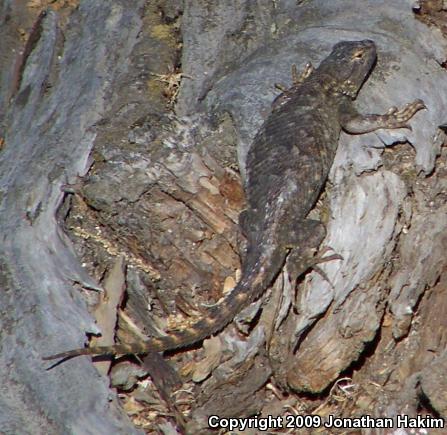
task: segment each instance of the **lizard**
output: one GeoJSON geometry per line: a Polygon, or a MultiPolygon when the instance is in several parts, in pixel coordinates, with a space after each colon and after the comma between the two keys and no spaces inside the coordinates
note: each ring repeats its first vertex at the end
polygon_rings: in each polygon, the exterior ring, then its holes
{"type": "Polygon", "coordinates": [[[392,107],[383,115],[372,114],[364,115],[357,112],[353,103],[359,91],[375,65],[377,56],[375,43],[370,40],[356,41],[341,41],[334,46],[331,52],[316,69],[308,66],[300,78],[294,73],[292,86],[281,93],[273,102],[271,111],[255,136],[247,155],[245,188],[247,207],[241,214],[240,221],[241,228],[247,239],[247,248],[242,263],[241,278],[233,290],[219,303],[209,308],[205,316],[185,329],[171,332],[166,336],[150,338],[132,343],[74,349],[45,357],[44,360],[75,357],[81,355],[107,355],[142,354],[178,349],[192,345],[222,330],[245,307],[263,295],[281,271],[286,262],[291,269],[290,275],[294,279],[319,262],[341,257],[333,256],[309,259],[308,265],[303,268],[302,263],[304,252],[315,252],[325,235],[324,225],[318,221],[309,219],[307,215],[314,206],[324,186],[334,159],[341,130],[353,134],[361,134],[380,129],[411,128],[407,123],[418,111],[425,108],[423,100],[416,100],[400,109],[392,107]],[[295,274],[292,268],[296,262],[295,274]]]}

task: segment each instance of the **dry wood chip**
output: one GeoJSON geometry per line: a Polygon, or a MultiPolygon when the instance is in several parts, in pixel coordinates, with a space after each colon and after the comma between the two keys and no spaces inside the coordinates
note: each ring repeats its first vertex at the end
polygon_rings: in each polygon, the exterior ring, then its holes
{"type": "MultiPolygon", "coordinates": [[[[104,286],[104,291],[100,297],[100,301],[94,313],[98,325],[102,332],[101,337],[96,337],[92,339],[92,346],[100,345],[105,346],[114,344],[115,331],[115,327],[117,319],[117,309],[122,300],[125,288],[125,270],[124,257],[120,256],[116,260],[112,268],[105,279],[104,286]]],[[[99,361],[94,364],[100,372],[106,375],[110,368],[111,361],[99,361]]]]}
{"type": "Polygon", "coordinates": [[[220,339],[217,337],[212,337],[204,341],[203,346],[205,353],[205,358],[198,363],[195,367],[193,372],[192,379],[195,382],[200,382],[207,378],[210,374],[219,364],[221,360],[222,354],[222,345],[220,339]]]}

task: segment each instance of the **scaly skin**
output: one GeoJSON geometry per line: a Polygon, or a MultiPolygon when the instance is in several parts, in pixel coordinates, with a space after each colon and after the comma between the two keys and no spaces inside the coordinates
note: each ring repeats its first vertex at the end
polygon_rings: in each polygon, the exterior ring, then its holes
{"type": "Polygon", "coordinates": [[[180,348],[193,344],[221,330],[247,305],[261,296],[272,283],[281,270],[287,257],[300,259],[294,278],[305,272],[302,261],[305,252],[318,247],[324,236],[324,229],[319,222],[306,219],[325,183],[335,155],[341,129],[356,135],[382,128],[408,128],[407,123],[417,111],[425,107],[422,101],[417,100],[400,110],[393,107],[384,115],[359,115],[352,103],[376,62],[376,49],[372,40],[346,41],[336,44],[331,53],[315,71],[309,66],[300,77],[294,71],[294,84],[274,100],[271,113],[257,134],[249,151],[247,159],[247,179],[246,184],[247,208],[241,215],[241,225],[247,237],[248,247],[242,269],[242,278],[235,288],[220,304],[210,308],[207,316],[182,331],[171,333],[167,336],[134,343],[76,349],[43,358],[48,360],[86,355],[143,354],[152,351],[158,352],[180,348]]]}

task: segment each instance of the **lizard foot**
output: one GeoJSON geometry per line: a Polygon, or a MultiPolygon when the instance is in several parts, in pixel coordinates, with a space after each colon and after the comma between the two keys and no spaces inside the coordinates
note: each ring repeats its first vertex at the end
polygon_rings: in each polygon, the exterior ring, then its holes
{"type": "MultiPolygon", "coordinates": [[[[314,70],[314,69],[313,65],[309,62],[305,65],[304,70],[299,73],[295,64],[292,65],[292,69],[291,73],[292,79],[292,86],[297,86],[303,83],[305,79],[311,75],[314,70]]],[[[279,83],[275,83],[275,87],[278,89],[282,92],[286,92],[289,88],[279,83]]]]}
{"type": "Polygon", "coordinates": [[[344,258],[339,254],[335,253],[331,255],[323,256],[329,251],[333,251],[333,249],[329,247],[325,247],[317,256],[311,259],[309,267],[316,272],[334,289],[333,285],[326,273],[317,265],[324,263],[335,260],[343,260],[344,258]]]}
{"type": "Polygon", "coordinates": [[[426,107],[423,101],[419,99],[407,104],[401,109],[393,106],[383,115],[372,114],[366,115],[357,114],[353,116],[350,113],[345,116],[341,116],[340,121],[345,131],[352,134],[361,134],[371,132],[381,128],[388,129],[404,128],[412,130],[411,126],[407,123],[419,110],[426,109],[426,107]]]}
{"type": "Polygon", "coordinates": [[[299,73],[295,64],[292,65],[292,80],[294,85],[298,85],[302,83],[305,79],[311,75],[314,70],[314,69],[313,65],[309,62],[305,64],[304,70],[299,73]]]}
{"type": "Polygon", "coordinates": [[[328,256],[324,256],[328,251],[333,250],[329,247],[325,247],[320,253],[314,256],[308,251],[304,253],[297,249],[293,249],[289,255],[287,261],[287,269],[290,277],[290,281],[293,283],[304,273],[310,269],[314,270],[332,286],[332,284],[324,271],[318,266],[319,264],[335,260],[343,260],[342,256],[336,253],[328,256]]]}
{"type": "Polygon", "coordinates": [[[391,107],[383,117],[384,124],[384,128],[392,129],[397,128],[406,128],[412,130],[411,126],[407,123],[414,115],[418,110],[427,109],[423,101],[419,99],[407,104],[400,110],[396,106],[391,107]]]}

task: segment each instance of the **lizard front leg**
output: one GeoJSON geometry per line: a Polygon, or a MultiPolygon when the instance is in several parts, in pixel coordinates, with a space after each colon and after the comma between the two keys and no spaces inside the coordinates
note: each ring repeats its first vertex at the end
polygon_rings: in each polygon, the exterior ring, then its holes
{"type": "Polygon", "coordinates": [[[272,111],[273,111],[279,108],[289,101],[293,92],[295,92],[296,88],[300,86],[312,73],[314,69],[311,63],[306,63],[305,67],[301,73],[298,73],[296,65],[292,65],[292,86],[289,88],[281,84],[276,83],[275,86],[278,89],[283,92],[276,98],[272,104],[272,111]]]}
{"type": "Polygon", "coordinates": [[[292,66],[292,71],[291,73],[292,77],[293,85],[298,85],[303,83],[306,78],[310,76],[314,69],[313,65],[309,62],[307,62],[303,70],[299,74],[295,63],[292,66]]]}
{"type": "Polygon", "coordinates": [[[355,110],[351,103],[340,106],[340,112],[339,120],[342,127],[345,131],[351,134],[361,134],[371,132],[378,129],[388,129],[405,128],[412,129],[407,123],[419,110],[427,108],[422,100],[419,99],[405,105],[401,110],[396,107],[391,107],[386,114],[381,115],[373,114],[362,115],[355,111],[355,110]]]}
{"type": "MultiPolygon", "coordinates": [[[[305,66],[303,70],[299,73],[295,63],[293,64],[291,68],[292,86],[297,86],[302,84],[306,78],[310,76],[314,70],[313,66],[309,61],[305,66]]],[[[275,87],[281,91],[286,92],[289,88],[279,83],[275,83],[275,87]]]]}

